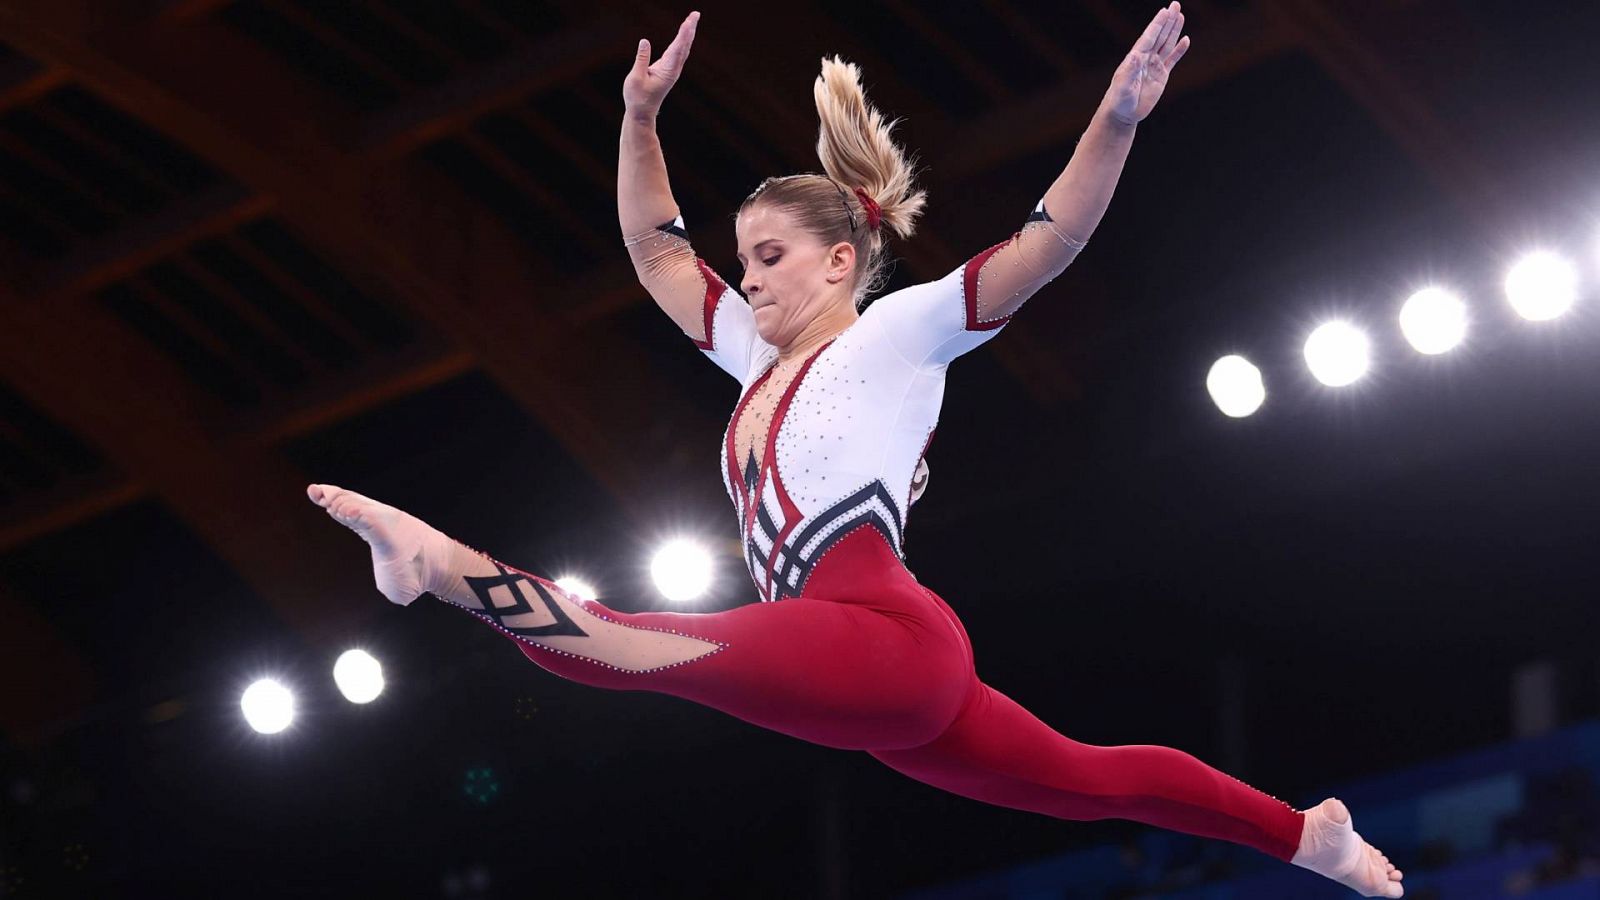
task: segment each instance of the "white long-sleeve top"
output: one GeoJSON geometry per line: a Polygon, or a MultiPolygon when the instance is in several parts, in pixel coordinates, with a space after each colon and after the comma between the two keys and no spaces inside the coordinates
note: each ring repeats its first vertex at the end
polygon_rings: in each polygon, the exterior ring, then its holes
{"type": "Polygon", "coordinates": [[[749,303],[689,250],[680,220],[661,226],[658,246],[636,253],[642,278],[653,291],[690,282],[683,274],[691,258],[702,300],[701,334],[689,334],[703,353],[741,383],[741,394],[721,443],[721,467],[724,484],[738,514],[745,562],[764,602],[802,594],[808,578],[838,539],[861,526],[871,527],[903,559],[903,534],[914,491],[919,496],[928,474],[923,459],[937,425],[949,363],[997,335],[1025,299],[1065,267],[1077,250],[1060,240],[1041,204],[1019,234],[977,255],[941,279],[901,289],[875,300],[853,324],[811,355],[780,396],[762,390],[778,359],[778,349],[760,339],[749,303]],[[741,415],[767,415],[767,433],[741,456],[735,447],[741,415]],[[752,400],[768,405],[751,414],[752,400]]]}

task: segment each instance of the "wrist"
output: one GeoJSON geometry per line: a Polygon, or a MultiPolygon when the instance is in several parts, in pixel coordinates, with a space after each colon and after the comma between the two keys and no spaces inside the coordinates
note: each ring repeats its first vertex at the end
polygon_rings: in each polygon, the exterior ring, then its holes
{"type": "Polygon", "coordinates": [[[1114,105],[1108,102],[1103,102],[1096,112],[1095,119],[1104,126],[1115,131],[1130,134],[1134,132],[1139,124],[1139,120],[1126,118],[1115,111],[1114,105]]]}
{"type": "Polygon", "coordinates": [[[630,107],[625,110],[625,124],[654,128],[656,122],[658,110],[640,107],[630,107]]]}

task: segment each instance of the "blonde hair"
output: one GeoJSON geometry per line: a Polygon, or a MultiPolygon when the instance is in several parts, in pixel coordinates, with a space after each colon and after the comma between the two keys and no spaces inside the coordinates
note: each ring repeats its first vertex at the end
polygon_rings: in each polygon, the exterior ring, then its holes
{"type": "Polygon", "coordinates": [[[927,199],[925,192],[914,185],[914,162],[893,139],[892,132],[898,120],[885,122],[882,114],[867,102],[857,66],[834,57],[821,60],[821,72],[814,83],[814,96],[820,123],[816,152],[826,175],[811,173],[766,179],[741,203],[741,213],[759,203],[769,203],[794,215],[800,225],[828,245],[847,241],[855,247],[858,264],[854,293],[857,304],[887,281],[884,229],[892,230],[899,238],[910,238],[927,199]],[[869,228],[866,207],[854,192],[860,188],[881,208],[880,228],[869,228]]]}

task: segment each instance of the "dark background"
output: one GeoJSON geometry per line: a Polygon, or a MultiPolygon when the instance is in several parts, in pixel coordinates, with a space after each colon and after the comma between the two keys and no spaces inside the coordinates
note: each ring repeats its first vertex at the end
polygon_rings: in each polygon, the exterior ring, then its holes
{"type": "MultiPolygon", "coordinates": [[[[672,698],[584,689],[541,672],[496,634],[438,603],[392,608],[371,587],[365,547],[302,499],[306,481],[339,483],[402,507],[502,559],[547,575],[581,572],[619,609],[666,608],[647,581],[648,549],[665,534],[696,533],[721,549],[711,610],[749,601],[715,453],[737,386],[697,353],[635,285],[614,226],[614,170],[620,82],[641,35],[663,49],[684,9],[568,2],[351,3],[269,0],[98,3],[0,1],[0,777],[0,894],[7,896],[880,896],[1137,833],[1128,823],[1070,824],[945,796],[856,755],[812,747],[672,698]],[[300,691],[301,717],[287,733],[257,737],[237,714],[240,690],[268,673],[300,691]],[[337,652],[360,644],[384,662],[389,690],[368,708],[345,703],[328,677],[337,652]],[[489,768],[501,789],[487,805],[465,794],[467,772],[489,768]]],[[[1301,806],[1345,780],[1512,736],[1510,674],[1531,661],[1555,663],[1562,721],[1597,713],[1593,574],[1600,489],[1600,124],[1594,2],[1199,0],[1185,6],[1194,45],[1137,141],[1110,211],[1086,252],[995,341],[953,366],[926,494],[907,528],[908,563],[963,616],[984,678],[1078,741],[1177,745],[1301,806]],[[1522,323],[1502,298],[1506,266],[1535,245],[1577,260],[1586,286],[1574,312],[1552,323],[1522,323]],[[1468,343],[1440,359],[1411,352],[1393,319],[1406,295],[1433,279],[1457,288],[1473,310],[1468,343]],[[1308,330],[1335,312],[1371,329],[1375,370],[1344,391],[1315,384],[1298,357],[1308,330]],[[1264,369],[1269,400],[1254,418],[1225,419],[1202,387],[1212,360],[1240,351],[1264,369]]],[[[1119,58],[1157,6],[1107,0],[712,5],[660,124],[677,195],[702,255],[733,272],[731,211],[762,176],[816,168],[810,86],[821,54],[861,62],[870,93],[921,157],[931,206],[919,237],[902,247],[894,286],[939,276],[1015,229],[1066,160],[1119,58]]]]}

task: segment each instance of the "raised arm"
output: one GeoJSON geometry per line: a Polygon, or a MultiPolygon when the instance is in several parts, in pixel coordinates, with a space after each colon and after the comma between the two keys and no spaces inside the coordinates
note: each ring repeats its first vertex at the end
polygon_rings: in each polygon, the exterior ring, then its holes
{"type": "Polygon", "coordinates": [[[1083,247],[1106,210],[1130,148],[1136,125],[1151,112],[1163,92],[1169,72],[1188,49],[1189,39],[1181,35],[1183,17],[1177,2],[1159,11],[1117,70],[1106,94],[1067,165],[1017,234],[977,255],[942,279],[902,289],[875,302],[863,315],[876,317],[901,358],[923,367],[941,367],[993,338],[1030,296],[1065,269],[1083,247]]]}
{"type": "Polygon", "coordinates": [[[633,67],[623,85],[625,108],[620,140],[618,176],[618,213],[625,244],[641,284],[669,317],[717,364],[741,381],[747,372],[756,334],[750,307],[696,256],[686,236],[684,223],[672,192],[655,124],[663,100],[681,74],[695,36],[700,13],[691,12],[660,59],[651,64],[649,40],[641,40],[633,67]]]}
{"type": "Polygon", "coordinates": [[[664,99],[681,75],[694,39],[699,13],[690,13],[659,60],[652,64],[649,40],[640,40],[634,65],[623,83],[625,110],[620,139],[617,195],[620,228],[642,285],[678,326],[698,341],[705,339],[702,308],[706,287],[683,231],[678,205],[673,197],[661,145],[656,132],[656,119],[664,99]]]}
{"type": "Polygon", "coordinates": [[[1189,47],[1190,39],[1182,34],[1184,19],[1179,2],[1174,2],[1158,12],[1118,68],[1110,86],[1064,171],[1057,177],[1019,235],[991,250],[981,263],[981,279],[975,279],[976,324],[996,326],[1014,313],[1033,293],[1065,269],[1085,244],[1105,213],[1131,147],[1137,124],[1149,115],[1164,90],[1170,72],[1189,47]]]}

